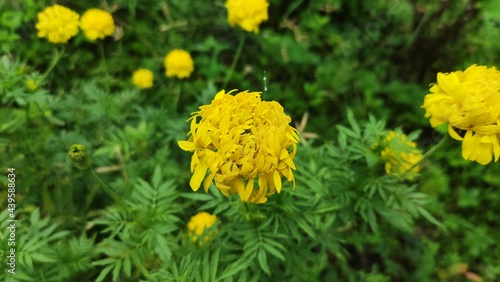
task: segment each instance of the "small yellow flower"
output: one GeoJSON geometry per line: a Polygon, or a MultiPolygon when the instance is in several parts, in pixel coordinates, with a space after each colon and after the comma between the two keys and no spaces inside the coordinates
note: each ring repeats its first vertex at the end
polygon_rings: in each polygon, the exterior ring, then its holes
{"type": "Polygon", "coordinates": [[[31,91],[31,92],[36,90],[37,88],[37,84],[34,79],[31,78],[26,81],[26,86],[29,91],[31,91]]]}
{"type": "Polygon", "coordinates": [[[192,242],[197,244],[201,246],[205,243],[209,243],[211,239],[215,236],[217,232],[215,223],[217,222],[217,217],[206,212],[199,212],[199,213],[191,217],[188,223],[187,227],[188,231],[188,235],[192,242]]]}
{"type": "Polygon", "coordinates": [[[407,171],[422,159],[422,155],[421,151],[417,149],[417,143],[408,140],[406,135],[398,132],[390,131],[383,143],[385,148],[381,153],[382,158],[386,160],[385,169],[387,174],[403,175],[406,179],[411,180],[415,178],[420,170],[418,165],[414,167],[411,171],[407,171]]]}
{"type": "Polygon", "coordinates": [[[112,15],[108,12],[104,10],[94,8],[88,10],[82,15],[80,23],[80,27],[84,32],[86,37],[90,40],[103,39],[107,36],[111,36],[113,34],[115,27],[112,15]]]}
{"type": "Polygon", "coordinates": [[[291,118],[284,113],[284,108],[276,101],[261,101],[260,93],[244,91],[233,95],[222,90],[215,97],[211,104],[202,106],[198,112],[194,112],[192,117],[188,119],[191,123],[188,141],[178,141],[179,145],[183,150],[193,152],[191,163],[192,178],[189,185],[196,192],[202,184],[206,193],[214,180],[215,186],[226,196],[238,194],[242,202],[263,203],[267,201],[266,197],[276,192],[280,193],[282,186],[282,177],[286,177],[295,186],[295,180],[292,170],[296,169],[293,159],[296,153],[298,138],[298,131],[290,126],[291,118]]]}
{"type": "Polygon", "coordinates": [[[268,19],[268,9],[269,3],[265,0],[229,0],[224,4],[228,11],[228,21],[231,26],[238,25],[246,31],[258,33],[260,23],[268,19]]]}
{"type": "Polygon", "coordinates": [[[500,154],[500,125],[499,121],[500,113],[500,72],[493,67],[480,66],[472,65],[464,71],[457,71],[450,73],[437,73],[437,83],[431,86],[430,93],[425,96],[423,107],[426,112],[424,117],[430,117],[431,126],[435,127],[444,123],[448,123],[448,131],[451,137],[462,142],[462,155],[464,159],[476,161],[484,166],[493,160],[498,161],[500,154]]]}
{"type": "Polygon", "coordinates": [[[69,39],[78,33],[79,19],[79,15],[75,12],[63,6],[57,4],[45,8],[42,12],[38,13],[38,21],[35,26],[38,31],[38,37],[46,37],[49,42],[54,43],[67,43],[69,39]]]}
{"type": "Polygon", "coordinates": [[[142,69],[138,69],[133,73],[132,80],[133,84],[142,89],[148,89],[152,87],[153,85],[153,73],[148,69],[140,68],[142,69]]]}
{"type": "Polygon", "coordinates": [[[190,55],[187,51],[183,50],[176,49],[171,51],[166,55],[164,63],[166,70],[166,77],[176,77],[180,79],[187,78],[189,77],[191,73],[194,69],[194,64],[192,59],[190,55]]]}

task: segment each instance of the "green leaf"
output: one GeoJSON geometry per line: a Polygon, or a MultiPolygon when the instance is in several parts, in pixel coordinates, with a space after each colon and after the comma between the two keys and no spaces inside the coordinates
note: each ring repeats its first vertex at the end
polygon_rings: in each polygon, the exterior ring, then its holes
{"type": "Polygon", "coordinates": [[[96,278],[96,282],[100,282],[104,280],[104,279],[111,270],[113,267],[113,265],[110,265],[108,266],[101,271],[100,275],[96,278]]]}
{"type": "Polygon", "coordinates": [[[249,257],[244,256],[239,259],[227,267],[226,269],[217,280],[218,281],[232,276],[240,272],[250,266],[251,263],[253,259],[253,256],[249,257]]]}
{"type": "Polygon", "coordinates": [[[118,279],[122,266],[123,262],[122,260],[118,260],[114,267],[112,275],[113,279],[113,281],[118,281],[118,279]]]}
{"type": "Polygon", "coordinates": [[[155,187],[155,188],[159,187],[161,181],[162,175],[160,166],[156,166],[152,179],[153,187],[155,187]]]}
{"type": "Polygon", "coordinates": [[[264,249],[281,260],[284,261],[285,261],[285,258],[281,252],[277,249],[271,245],[270,244],[266,244],[266,242],[264,242],[263,247],[264,249]]]}
{"type": "Polygon", "coordinates": [[[347,117],[348,121],[357,137],[360,138],[361,136],[361,131],[359,126],[357,122],[354,117],[353,112],[350,110],[348,110],[347,113],[347,117]]]}
{"type": "Polygon", "coordinates": [[[270,271],[269,267],[267,263],[267,258],[266,253],[263,248],[260,248],[258,252],[258,256],[257,256],[259,264],[262,270],[269,275],[270,275],[270,271]]]}
{"type": "Polygon", "coordinates": [[[212,257],[211,264],[211,280],[209,281],[215,281],[218,268],[220,254],[221,248],[219,247],[214,253],[212,257]]]}
{"type": "Polygon", "coordinates": [[[439,227],[442,227],[442,224],[434,217],[430,214],[429,215],[428,211],[423,208],[424,207],[417,206],[417,209],[420,214],[429,221],[439,227]]]}

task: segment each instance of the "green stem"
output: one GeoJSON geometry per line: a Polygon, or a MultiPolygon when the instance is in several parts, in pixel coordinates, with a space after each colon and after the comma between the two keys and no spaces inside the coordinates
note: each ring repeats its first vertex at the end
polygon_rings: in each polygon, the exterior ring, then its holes
{"type": "Polygon", "coordinates": [[[126,212],[128,213],[128,210],[125,204],[122,200],[110,187],[105,184],[92,168],[89,169],[91,175],[96,179],[103,188],[106,193],[110,196],[123,207],[126,212]]]}
{"type": "Polygon", "coordinates": [[[180,84],[176,86],[174,91],[172,105],[172,112],[175,112],[177,108],[179,101],[181,93],[182,85],[183,84],[180,84]]]}
{"type": "Polygon", "coordinates": [[[221,89],[226,89],[226,88],[231,77],[235,69],[240,56],[244,45],[245,39],[245,34],[242,34],[240,38],[240,41],[238,46],[236,52],[229,70],[226,76],[224,81],[223,88],[221,89]]]}
{"type": "Polygon", "coordinates": [[[410,48],[413,44],[416,39],[420,34],[430,18],[433,12],[430,8],[428,8],[419,23],[417,27],[412,34],[409,39],[406,43],[403,48],[403,50],[406,50],[410,48]]]}
{"type": "Polygon", "coordinates": [[[52,61],[49,67],[46,71],[42,76],[41,80],[43,81],[54,68],[63,56],[64,54],[64,45],[59,53],[58,48],[54,49],[54,54],[52,60],[52,61]]]}
{"type": "Polygon", "coordinates": [[[103,67],[107,81],[106,86],[107,91],[109,92],[110,88],[111,77],[108,70],[106,58],[103,45],[104,44],[101,40],[101,42],[99,42],[99,49],[100,51],[103,64],[103,67]]]}
{"type": "Polygon", "coordinates": [[[402,174],[403,177],[410,172],[416,167],[421,164],[421,163],[432,155],[446,145],[450,139],[450,138],[447,134],[443,136],[443,137],[438,144],[437,144],[426,152],[419,161],[415,163],[408,169],[402,174]]]}

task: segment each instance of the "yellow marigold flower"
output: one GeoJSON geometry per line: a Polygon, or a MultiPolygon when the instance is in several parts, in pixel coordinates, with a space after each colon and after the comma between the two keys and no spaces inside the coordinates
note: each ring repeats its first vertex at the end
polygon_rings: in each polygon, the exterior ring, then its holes
{"type": "Polygon", "coordinates": [[[407,179],[412,180],[418,173],[421,169],[417,164],[411,171],[407,171],[422,159],[422,155],[421,151],[417,149],[417,143],[408,140],[406,135],[398,132],[390,131],[383,142],[385,148],[381,153],[382,158],[386,160],[385,169],[387,174],[403,175],[407,179]]]}
{"type": "Polygon", "coordinates": [[[107,36],[111,36],[113,34],[115,27],[113,18],[111,14],[105,10],[93,8],[88,10],[82,15],[80,23],[80,27],[84,32],[86,37],[90,40],[103,39],[107,36]]]}
{"type": "Polygon", "coordinates": [[[192,242],[196,243],[200,246],[203,246],[203,242],[207,243],[217,234],[216,225],[217,217],[206,212],[199,212],[199,213],[191,217],[187,225],[188,235],[192,242]]]}
{"type": "Polygon", "coordinates": [[[138,69],[133,73],[132,80],[133,84],[142,89],[147,89],[152,87],[153,85],[153,73],[148,69],[140,68],[142,69],[138,69]]]}
{"type": "Polygon", "coordinates": [[[423,107],[426,112],[424,117],[430,117],[431,126],[435,127],[444,123],[448,123],[448,131],[451,137],[462,142],[462,155],[464,159],[475,161],[483,165],[488,164],[493,159],[498,162],[500,155],[499,135],[500,131],[500,72],[493,67],[472,65],[464,71],[457,71],[450,73],[437,73],[437,83],[432,85],[430,93],[425,96],[423,107]]]}
{"type": "Polygon", "coordinates": [[[298,131],[289,125],[291,118],[284,113],[284,108],[276,101],[261,101],[260,93],[244,91],[233,95],[222,90],[215,97],[211,104],[200,107],[200,111],[194,112],[192,117],[188,119],[191,123],[188,141],[178,141],[179,145],[183,150],[193,152],[191,163],[192,177],[190,183],[192,189],[197,192],[204,178],[203,186],[206,193],[211,183],[215,180],[215,186],[226,196],[238,194],[243,202],[263,203],[267,201],[267,196],[276,192],[280,193],[282,186],[281,177],[285,177],[296,186],[292,170],[296,169],[293,159],[296,153],[298,138],[298,131]]]}
{"type": "Polygon", "coordinates": [[[78,33],[79,19],[79,15],[75,12],[63,6],[56,4],[45,8],[42,12],[38,13],[38,21],[35,26],[38,31],[38,37],[46,37],[49,42],[54,43],[67,43],[69,39],[78,33]]]}
{"type": "Polygon", "coordinates": [[[169,52],[166,56],[164,62],[166,70],[166,77],[176,77],[180,79],[187,78],[189,77],[194,68],[194,64],[192,59],[190,55],[187,51],[183,50],[176,49],[169,52]]]}
{"type": "Polygon", "coordinates": [[[238,25],[246,31],[258,33],[260,23],[268,19],[268,9],[269,3],[265,0],[229,0],[224,4],[228,11],[228,21],[231,26],[238,25]]]}

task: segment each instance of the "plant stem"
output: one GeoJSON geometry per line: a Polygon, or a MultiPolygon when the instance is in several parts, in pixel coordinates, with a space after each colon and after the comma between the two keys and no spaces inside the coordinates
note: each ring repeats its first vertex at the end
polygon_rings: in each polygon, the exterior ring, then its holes
{"type": "Polygon", "coordinates": [[[448,135],[447,134],[443,136],[443,137],[440,141],[440,142],[426,152],[419,161],[415,163],[408,169],[402,174],[403,177],[408,173],[412,171],[413,169],[419,165],[425,160],[435,153],[435,152],[439,150],[447,144],[450,139],[448,135]]]}
{"type": "Polygon", "coordinates": [[[49,67],[46,71],[42,76],[41,80],[43,81],[54,68],[57,64],[64,54],[64,45],[59,53],[58,48],[54,49],[54,54],[52,60],[52,61],[49,67]]]}
{"type": "Polygon", "coordinates": [[[234,71],[242,51],[244,45],[245,39],[245,34],[242,33],[241,38],[240,36],[240,41],[235,54],[230,68],[226,76],[224,81],[223,88],[224,89],[226,88],[231,77],[234,71]]]}
{"type": "Polygon", "coordinates": [[[99,47],[103,64],[103,66],[107,81],[106,86],[107,91],[109,92],[110,88],[111,77],[108,70],[105,53],[104,51],[103,42],[101,42],[103,41],[99,42],[99,47]]]}
{"type": "Polygon", "coordinates": [[[91,175],[96,179],[103,188],[106,193],[110,196],[123,207],[126,212],[128,213],[128,210],[125,204],[122,200],[110,187],[105,184],[92,168],[89,169],[91,175]]]}

